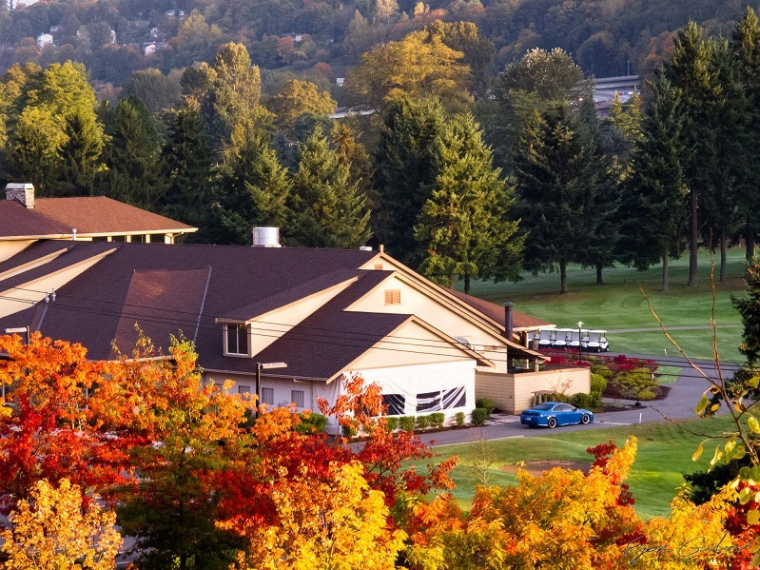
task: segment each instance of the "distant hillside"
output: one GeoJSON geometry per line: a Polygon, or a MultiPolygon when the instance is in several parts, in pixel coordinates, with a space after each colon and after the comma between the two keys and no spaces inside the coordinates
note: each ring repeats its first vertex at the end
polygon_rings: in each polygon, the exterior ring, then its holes
{"type": "Polygon", "coordinates": [[[219,45],[230,40],[245,42],[254,60],[262,69],[287,71],[302,75],[320,62],[329,64],[325,80],[332,84],[360,59],[361,54],[379,42],[394,40],[435,20],[474,22],[495,47],[494,72],[533,47],[561,47],[571,53],[586,72],[599,76],[639,73],[646,75],[669,53],[674,32],[693,18],[710,32],[728,34],[746,4],[737,0],[495,0],[438,0],[425,4],[411,0],[322,0],[42,0],[32,5],[9,9],[4,2],[0,6],[0,73],[14,63],[36,62],[44,66],[54,61],[79,60],[86,64],[93,80],[120,86],[134,69],[156,67],[165,72],[212,58],[219,45]],[[50,33],[52,40],[39,36],[50,33]]]}

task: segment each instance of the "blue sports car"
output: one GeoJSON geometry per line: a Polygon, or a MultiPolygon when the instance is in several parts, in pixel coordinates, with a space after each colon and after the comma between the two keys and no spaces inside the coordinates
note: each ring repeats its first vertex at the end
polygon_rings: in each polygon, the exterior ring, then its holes
{"type": "Polygon", "coordinates": [[[545,402],[522,412],[520,416],[521,423],[530,427],[537,426],[546,426],[553,428],[559,425],[576,424],[586,424],[593,423],[594,419],[593,413],[589,410],[577,408],[567,403],[555,402],[545,402]]]}

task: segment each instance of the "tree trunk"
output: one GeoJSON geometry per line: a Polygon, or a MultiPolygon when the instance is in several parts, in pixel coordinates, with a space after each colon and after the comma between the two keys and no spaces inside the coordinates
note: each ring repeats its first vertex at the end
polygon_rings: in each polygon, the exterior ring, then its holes
{"type": "Polygon", "coordinates": [[[691,188],[690,197],[691,223],[690,253],[688,287],[698,287],[698,259],[697,255],[698,249],[699,231],[697,215],[697,194],[695,190],[691,188]]]}
{"type": "Polygon", "coordinates": [[[470,275],[465,273],[464,278],[464,293],[469,295],[470,291],[470,275]]]}
{"type": "Polygon", "coordinates": [[[665,294],[669,292],[669,252],[668,248],[665,248],[662,258],[663,259],[662,280],[662,290],[665,294]]]}
{"type": "Polygon", "coordinates": [[[720,262],[719,283],[725,283],[726,277],[727,250],[727,239],[722,229],[720,240],[720,262]]]}
{"type": "Polygon", "coordinates": [[[566,262],[564,258],[560,260],[559,264],[560,268],[561,288],[560,293],[562,294],[567,293],[568,289],[567,288],[567,275],[566,262]]]}
{"type": "Polygon", "coordinates": [[[603,267],[601,263],[597,263],[596,266],[596,284],[599,285],[604,285],[602,271],[603,273],[603,267]]]}
{"type": "Polygon", "coordinates": [[[754,258],[755,252],[755,231],[753,227],[748,223],[745,230],[745,246],[746,248],[745,255],[747,262],[751,262],[754,258]]]}

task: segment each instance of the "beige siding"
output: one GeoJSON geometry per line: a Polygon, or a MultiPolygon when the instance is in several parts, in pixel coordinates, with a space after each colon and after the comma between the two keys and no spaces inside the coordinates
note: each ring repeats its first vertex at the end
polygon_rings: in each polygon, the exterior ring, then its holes
{"type": "Polygon", "coordinates": [[[351,364],[351,370],[362,370],[448,362],[461,362],[473,359],[464,352],[453,346],[415,322],[407,322],[362,355],[362,356],[351,364]]]}
{"type": "MultiPolygon", "coordinates": [[[[293,401],[292,391],[304,391],[304,406],[299,411],[306,409],[317,411],[318,407],[313,383],[300,382],[296,383],[291,379],[284,379],[262,376],[261,387],[273,389],[274,397],[274,407],[289,407],[293,401]]],[[[228,392],[232,394],[239,394],[239,387],[244,387],[252,397],[255,393],[255,376],[230,373],[208,372],[203,375],[206,382],[213,383],[220,385],[229,379],[234,383],[228,392]]]]}
{"type": "Polygon", "coordinates": [[[476,398],[491,398],[500,409],[508,413],[519,414],[522,410],[532,407],[533,403],[534,392],[542,390],[551,390],[568,395],[590,392],[590,371],[586,368],[568,368],[564,369],[529,373],[511,374],[507,375],[478,372],[476,376],[476,398]]]}
{"type": "Polygon", "coordinates": [[[483,354],[488,359],[494,362],[497,371],[506,372],[506,345],[498,334],[489,334],[485,330],[452,309],[451,305],[446,305],[410,286],[403,280],[394,275],[376,287],[372,291],[349,307],[348,311],[377,312],[403,314],[412,314],[453,338],[460,337],[466,338],[474,348],[483,354]],[[400,304],[387,304],[385,291],[400,291],[400,304]]]}
{"type": "Polygon", "coordinates": [[[251,321],[249,344],[252,355],[256,355],[273,343],[294,327],[312,314],[344,290],[356,280],[351,279],[340,284],[300,300],[292,304],[262,315],[251,321]]]}
{"type": "Polygon", "coordinates": [[[4,261],[23,250],[35,242],[37,240],[15,240],[13,241],[0,241],[0,262],[4,261]]]}

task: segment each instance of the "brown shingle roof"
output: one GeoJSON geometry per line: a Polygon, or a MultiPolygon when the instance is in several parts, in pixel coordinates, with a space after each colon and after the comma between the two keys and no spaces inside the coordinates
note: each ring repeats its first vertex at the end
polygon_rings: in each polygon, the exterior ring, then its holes
{"type": "MultiPolygon", "coordinates": [[[[503,326],[506,326],[505,317],[505,309],[503,305],[499,305],[452,289],[446,289],[452,294],[469,305],[503,326]]],[[[534,317],[525,314],[518,311],[513,310],[513,328],[517,330],[522,329],[536,329],[551,326],[551,324],[534,317]]]]}
{"type": "Polygon", "coordinates": [[[0,238],[39,237],[57,237],[72,236],[72,230],[76,229],[79,236],[95,234],[106,234],[191,232],[197,229],[190,226],[150,212],[104,197],[72,197],[68,198],[36,198],[34,208],[28,209],[18,202],[10,200],[0,200],[0,238]]]}

